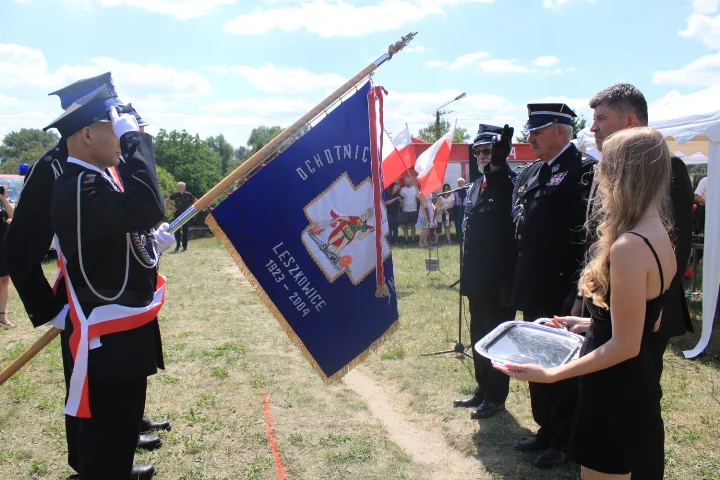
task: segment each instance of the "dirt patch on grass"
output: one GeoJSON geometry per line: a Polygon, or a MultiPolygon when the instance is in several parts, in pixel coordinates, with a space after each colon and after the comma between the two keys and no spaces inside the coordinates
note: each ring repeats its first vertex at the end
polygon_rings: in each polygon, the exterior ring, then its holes
{"type": "Polygon", "coordinates": [[[343,382],[355,392],[367,405],[370,412],[387,429],[390,439],[400,446],[414,461],[427,466],[427,478],[434,480],[447,479],[483,478],[477,460],[464,456],[459,452],[446,444],[442,433],[427,425],[411,421],[398,411],[401,402],[388,386],[380,383],[362,371],[362,369],[357,368],[343,377],[343,382]]]}

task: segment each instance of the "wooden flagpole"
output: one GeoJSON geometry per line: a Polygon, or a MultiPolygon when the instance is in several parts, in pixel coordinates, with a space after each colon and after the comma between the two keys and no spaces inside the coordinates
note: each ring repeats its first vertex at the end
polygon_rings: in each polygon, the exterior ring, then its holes
{"type": "Polygon", "coordinates": [[[392,58],[394,54],[399,52],[413,39],[417,32],[412,32],[402,37],[402,39],[388,47],[388,51],[372,63],[368,65],[344,84],[332,93],[289,127],[282,132],[228,175],[219,183],[199,199],[189,208],[175,220],[171,223],[168,232],[173,233],[179,229],[200,211],[206,208],[216,200],[236,182],[244,177],[258,165],[264,162],[269,158],[286,142],[301,131],[312,121],[341,98],[361,81],[367,77],[381,65],[392,58]]]}
{"type": "MultiPolygon", "coordinates": [[[[269,158],[287,141],[299,133],[313,120],[340,99],[355,86],[405,47],[415,36],[418,32],[412,32],[402,37],[398,41],[388,47],[388,51],[363,69],[276,137],[228,175],[219,183],[199,199],[170,225],[169,233],[174,233],[199,212],[214,202],[237,181],[243,178],[254,168],[269,158]]],[[[54,339],[62,330],[53,327],[49,330],[20,356],[0,372],[0,386],[5,382],[54,339]]]]}

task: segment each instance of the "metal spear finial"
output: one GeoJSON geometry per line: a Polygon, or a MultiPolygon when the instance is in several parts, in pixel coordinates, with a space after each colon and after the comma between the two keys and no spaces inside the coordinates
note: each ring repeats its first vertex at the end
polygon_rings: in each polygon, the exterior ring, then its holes
{"type": "Polygon", "coordinates": [[[388,47],[388,57],[391,58],[396,53],[397,53],[407,46],[412,39],[416,36],[418,32],[412,32],[404,36],[397,42],[393,44],[388,47]]]}

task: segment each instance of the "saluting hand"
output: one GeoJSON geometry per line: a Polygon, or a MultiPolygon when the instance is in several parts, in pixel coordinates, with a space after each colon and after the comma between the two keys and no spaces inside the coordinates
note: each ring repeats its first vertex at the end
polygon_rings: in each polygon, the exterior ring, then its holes
{"type": "Polygon", "coordinates": [[[491,150],[490,164],[496,166],[503,166],[507,160],[512,148],[512,140],[514,132],[514,128],[506,124],[505,125],[501,137],[493,139],[491,150]]]}
{"type": "Polygon", "coordinates": [[[137,120],[133,115],[125,113],[119,116],[116,107],[114,106],[110,108],[109,113],[115,135],[119,139],[126,133],[133,131],[138,132],[140,131],[137,120]]]}

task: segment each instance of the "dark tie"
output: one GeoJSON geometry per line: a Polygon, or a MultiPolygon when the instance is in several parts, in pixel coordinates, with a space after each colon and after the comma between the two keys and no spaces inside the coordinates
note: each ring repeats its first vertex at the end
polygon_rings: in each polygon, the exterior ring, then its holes
{"type": "Polygon", "coordinates": [[[543,163],[538,176],[538,181],[539,185],[544,185],[550,180],[551,176],[551,168],[549,164],[547,163],[543,163]]]}

